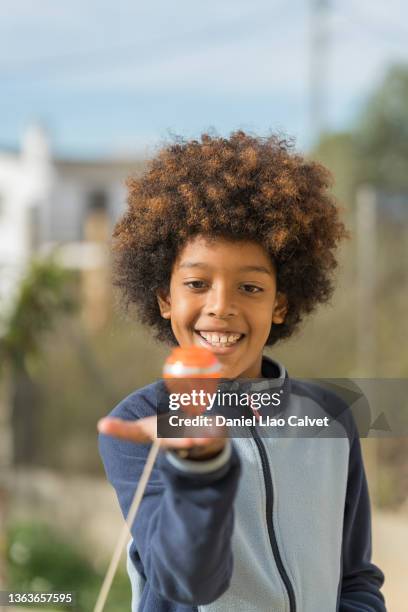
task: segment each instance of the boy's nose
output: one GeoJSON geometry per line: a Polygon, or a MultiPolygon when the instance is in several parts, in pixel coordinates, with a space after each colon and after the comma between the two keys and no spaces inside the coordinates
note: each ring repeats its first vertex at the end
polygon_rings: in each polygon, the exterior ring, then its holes
{"type": "Polygon", "coordinates": [[[207,316],[222,318],[234,316],[237,314],[237,309],[230,291],[225,288],[221,287],[217,289],[215,288],[208,293],[208,298],[205,309],[207,316]]]}

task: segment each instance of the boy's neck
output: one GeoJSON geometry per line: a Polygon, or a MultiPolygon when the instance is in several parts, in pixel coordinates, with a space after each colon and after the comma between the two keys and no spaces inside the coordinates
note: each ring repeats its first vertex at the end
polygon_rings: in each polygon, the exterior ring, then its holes
{"type": "Polygon", "coordinates": [[[264,377],[262,371],[262,369],[263,353],[261,353],[254,364],[253,364],[246,370],[239,375],[238,378],[256,378],[256,379],[264,377]]]}

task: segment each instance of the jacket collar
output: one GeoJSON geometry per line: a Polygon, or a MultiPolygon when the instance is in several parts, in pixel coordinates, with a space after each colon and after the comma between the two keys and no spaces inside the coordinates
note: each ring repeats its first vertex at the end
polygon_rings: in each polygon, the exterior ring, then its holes
{"type": "Polygon", "coordinates": [[[262,378],[254,379],[245,378],[227,379],[222,379],[218,388],[226,392],[236,392],[252,394],[255,393],[279,393],[281,398],[279,406],[268,405],[262,408],[262,414],[272,416],[282,413],[285,409],[289,400],[291,385],[291,381],[285,367],[280,363],[267,356],[263,356],[262,361],[262,378]]]}

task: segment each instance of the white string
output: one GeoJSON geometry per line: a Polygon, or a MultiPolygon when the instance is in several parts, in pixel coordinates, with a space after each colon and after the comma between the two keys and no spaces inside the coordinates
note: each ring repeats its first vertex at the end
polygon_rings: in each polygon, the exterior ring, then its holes
{"type": "Polygon", "coordinates": [[[107,571],[94,608],[94,612],[102,612],[104,608],[120,559],[123,549],[126,544],[141,501],[155,461],[160,448],[161,442],[161,438],[156,438],[153,443],[148,455],[142,474],[137,486],[127,517],[124,523],[107,571]]]}

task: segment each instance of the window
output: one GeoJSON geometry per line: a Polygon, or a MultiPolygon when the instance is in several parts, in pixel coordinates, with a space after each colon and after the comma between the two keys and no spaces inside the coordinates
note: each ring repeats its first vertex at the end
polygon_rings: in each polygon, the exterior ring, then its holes
{"type": "Polygon", "coordinates": [[[99,211],[103,212],[107,212],[108,206],[108,199],[106,191],[102,190],[94,190],[89,193],[88,198],[87,206],[88,212],[99,211]]]}

